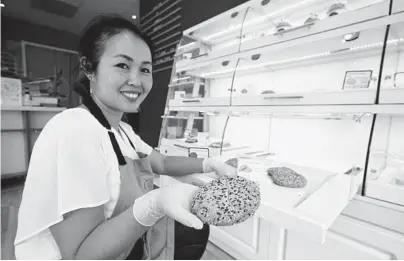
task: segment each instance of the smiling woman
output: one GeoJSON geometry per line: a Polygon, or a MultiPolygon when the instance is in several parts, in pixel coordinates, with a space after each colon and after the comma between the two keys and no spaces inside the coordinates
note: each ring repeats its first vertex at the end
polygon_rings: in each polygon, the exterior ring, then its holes
{"type": "Polygon", "coordinates": [[[135,112],[151,90],[153,84],[151,46],[148,40],[131,22],[115,16],[95,18],[85,29],[79,45],[81,75],[75,89],[82,95],[83,103],[77,108],[67,109],[50,120],[39,136],[33,149],[18,217],[18,228],[15,242],[16,258],[22,259],[201,259],[209,236],[209,226],[202,223],[189,209],[197,187],[185,184],[153,189],[153,174],[177,176],[203,172],[215,172],[219,175],[235,175],[236,169],[213,159],[200,159],[180,157],[166,157],[155,151],[136,134],[129,125],[121,121],[124,113],[135,112]]]}

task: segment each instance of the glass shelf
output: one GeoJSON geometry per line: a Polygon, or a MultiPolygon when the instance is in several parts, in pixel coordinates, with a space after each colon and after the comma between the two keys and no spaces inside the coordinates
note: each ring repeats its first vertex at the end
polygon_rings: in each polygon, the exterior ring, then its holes
{"type": "Polygon", "coordinates": [[[316,34],[337,28],[388,15],[389,9],[389,1],[385,0],[352,0],[348,1],[344,0],[339,1],[331,0],[304,0],[300,1],[290,0],[274,0],[265,6],[261,6],[262,2],[256,4],[249,9],[246,17],[243,29],[243,36],[241,46],[241,50],[246,50],[265,45],[278,43],[305,36],[316,34]]]}
{"type": "Polygon", "coordinates": [[[378,115],[375,126],[370,153],[368,169],[367,171],[365,185],[365,196],[392,203],[404,206],[404,143],[403,139],[404,121],[404,115],[397,116],[385,115],[378,115]]]}
{"type": "Polygon", "coordinates": [[[379,101],[380,103],[399,104],[404,104],[404,35],[404,22],[392,25],[390,28],[388,39],[388,44],[386,48],[386,52],[384,60],[383,71],[381,82],[380,98],[379,101]]]}
{"type": "MultiPolygon", "coordinates": [[[[362,31],[350,34],[336,36],[287,48],[281,45],[265,48],[256,53],[247,52],[231,59],[215,60],[201,64],[182,72],[192,76],[204,79],[210,91],[208,95],[203,95],[204,98],[217,98],[211,101],[202,99],[186,104],[179,100],[172,100],[169,106],[206,106],[231,105],[235,106],[280,105],[346,104],[373,104],[376,98],[379,73],[386,27],[382,26],[377,28],[362,31]]],[[[404,39],[392,37],[387,43],[387,47],[392,47],[403,43],[404,39]]]]}

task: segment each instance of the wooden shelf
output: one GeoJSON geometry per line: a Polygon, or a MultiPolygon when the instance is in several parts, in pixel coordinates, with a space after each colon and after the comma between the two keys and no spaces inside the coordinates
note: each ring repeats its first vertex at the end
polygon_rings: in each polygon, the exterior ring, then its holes
{"type": "Polygon", "coordinates": [[[153,51],[156,52],[157,52],[164,49],[168,47],[179,43],[181,41],[179,40],[172,42],[168,44],[158,48],[153,51]]]}
{"type": "Polygon", "coordinates": [[[150,36],[151,36],[159,31],[160,28],[163,28],[168,25],[176,21],[177,19],[178,21],[181,17],[181,15],[179,15],[177,16],[166,23],[162,25],[161,26],[159,29],[154,30],[150,31],[150,33],[146,31],[145,33],[149,35],[150,36]]]}
{"type": "Polygon", "coordinates": [[[153,71],[153,73],[155,73],[159,72],[169,69],[173,68],[172,67],[172,65],[169,66],[161,68],[158,69],[153,71]]]}
{"type": "Polygon", "coordinates": [[[159,56],[154,57],[154,59],[157,59],[168,55],[171,54],[175,53],[175,50],[169,52],[167,52],[163,54],[157,55],[159,56]]]}
{"type": "Polygon", "coordinates": [[[175,14],[181,10],[180,6],[179,8],[176,9],[169,13],[165,16],[161,18],[160,19],[157,23],[153,24],[155,23],[149,25],[149,26],[143,28],[143,27],[141,28],[145,31],[147,31],[151,28],[153,28],[153,27],[158,25],[165,20],[170,17],[174,14],[175,14]]]}
{"type": "Polygon", "coordinates": [[[179,35],[181,35],[182,32],[177,32],[173,34],[165,38],[164,38],[161,40],[154,43],[155,46],[166,41],[179,35]]]}
{"type": "Polygon", "coordinates": [[[181,24],[177,24],[164,31],[158,34],[151,38],[151,40],[154,40],[162,36],[175,29],[181,27],[181,24]]]}
{"type": "MultiPolygon", "coordinates": [[[[166,12],[168,10],[172,7],[181,2],[181,0],[178,0],[174,2],[170,5],[158,13],[156,14],[148,20],[143,22],[142,24],[141,22],[141,26],[142,28],[147,24],[148,24],[156,18],[162,15],[162,13],[166,12]]],[[[142,18],[145,18],[151,13],[147,14],[142,18]]],[[[165,5],[168,1],[164,2],[163,3],[163,4],[159,6],[162,6],[164,3],[165,5]]],[[[159,9],[154,10],[156,11],[159,9]]]]}

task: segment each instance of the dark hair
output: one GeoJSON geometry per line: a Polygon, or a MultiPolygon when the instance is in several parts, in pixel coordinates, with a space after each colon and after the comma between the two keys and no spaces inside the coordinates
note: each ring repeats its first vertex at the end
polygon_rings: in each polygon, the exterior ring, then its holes
{"type": "MultiPolygon", "coordinates": [[[[89,24],[84,29],[81,35],[78,48],[79,58],[85,57],[86,61],[84,63],[80,60],[79,69],[86,72],[94,72],[98,66],[100,58],[104,50],[105,44],[108,39],[124,31],[128,31],[141,38],[148,46],[152,51],[152,44],[149,38],[143,33],[140,30],[136,25],[120,16],[116,15],[100,15],[91,20],[89,24]]],[[[89,80],[84,75],[79,73],[79,82],[85,87],[86,91],[89,91],[89,80]]]]}

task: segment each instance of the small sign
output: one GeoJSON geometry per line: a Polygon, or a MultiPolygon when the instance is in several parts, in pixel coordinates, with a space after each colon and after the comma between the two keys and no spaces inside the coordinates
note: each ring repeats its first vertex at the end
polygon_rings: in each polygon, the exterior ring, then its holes
{"type": "Polygon", "coordinates": [[[371,80],[372,74],[372,70],[366,70],[362,71],[348,71],[346,72],[343,86],[343,89],[363,89],[368,88],[371,80]]]}

